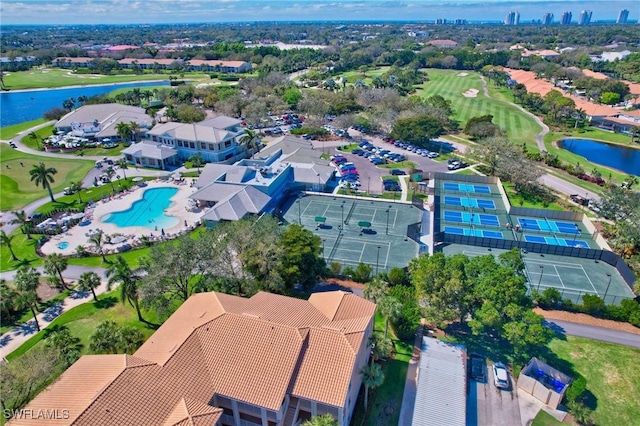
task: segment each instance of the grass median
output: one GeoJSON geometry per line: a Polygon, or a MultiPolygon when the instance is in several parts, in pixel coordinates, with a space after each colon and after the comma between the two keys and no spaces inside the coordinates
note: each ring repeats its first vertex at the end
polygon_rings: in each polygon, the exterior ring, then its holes
{"type": "Polygon", "coordinates": [[[46,122],[46,121],[43,117],[38,119],[29,121],[13,125],[7,126],[0,128],[0,139],[4,140],[8,140],[13,138],[19,134],[33,127],[37,126],[46,122]]]}

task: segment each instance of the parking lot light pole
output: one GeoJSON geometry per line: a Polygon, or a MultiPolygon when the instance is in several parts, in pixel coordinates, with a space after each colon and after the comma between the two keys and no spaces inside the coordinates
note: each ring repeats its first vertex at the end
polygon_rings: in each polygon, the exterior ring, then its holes
{"type": "Polygon", "coordinates": [[[611,283],[612,277],[611,273],[606,273],[606,275],[608,278],[608,283],[603,297],[603,301],[607,300],[606,299],[607,294],[609,289],[609,287],[611,283]]]}
{"type": "Polygon", "coordinates": [[[387,215],[386,226],[386,235],[388,235],[389,223],[389,218],[391,206],[389,206],[386,211],[387,215]]]}
{"type": "Polygon", "coordinates": [[[573,241],[572,246],[575,246],[575,244],[577,237],[580,233],[580,230],[577,224],[574,224],[576,232],[574,235],[574,237],[573,241]]]}
{"type": "Polygon", "coordinates": [[[341,230],[343,229],[344,221],[344,202],[343,200],[343,204],[340,205],[341,211],[341,223],[339,229],[341,230]]]}
{"type": "Polygon", "coordinates": [[[540,287],[543,275],[544,267],[544,265],[539,265],[540,271],[540,276],[539,281],[536,292],[537,291],[539,292],[540,287]]]}
{"type": "Polygon", "coordinates": [[[380,252],[381,246],[377,246],[377,250],[376,265],[376,275],[378,275],[379,258],[379,254],[380,252]]]}
{"type": "Polygon", "coordinates": [[[301,223],[301,211],[300,200],[299,198],[296,202],[298,205],[298,213],[299,221],[299,225],[303,225],[301,223]]]}
{"type": "Polygon", "coordinates": [[[327,240],[323,238],[322,241],[322,254],[323,260],[326,260],[325,255],[325,240],[327,240]]]}

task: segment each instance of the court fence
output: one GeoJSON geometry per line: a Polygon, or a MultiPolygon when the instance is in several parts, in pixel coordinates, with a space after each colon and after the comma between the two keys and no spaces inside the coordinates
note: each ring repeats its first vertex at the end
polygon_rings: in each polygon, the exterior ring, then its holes
{"type": "Polygon", "coordinates": [[[437,246],[443,244],[453,244],[468,245],[486,248],[493,248],[505,250],[510,250],[514,248],[518,248],[527,252],[553,255],[587,259],[592,259],[597,262],[602,261],[616,268],[622,278],[632,291],[636,280],[635,274],[631,270],[625,262],[618,254],[606,250],[569,247],[530,242],[501,239],[496,239],[439,232],[434,235],[434,242],[437,246]]]}

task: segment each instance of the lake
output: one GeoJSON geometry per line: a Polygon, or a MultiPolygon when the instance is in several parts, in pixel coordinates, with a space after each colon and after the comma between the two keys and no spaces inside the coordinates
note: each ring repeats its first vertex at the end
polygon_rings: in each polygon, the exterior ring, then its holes
{"type": "Polygon", "coordinates": [[[640,149],[636,149],[603,142],[586,139],[564,139],[558,142],[559,148],[564,149],[586,158],[590,162],[601,165],[610,167],[626,173],[640,176],[640,149]]]}
{"type": "Polygon", "coordinates": [[[46,111],[54,107],[62,107],[63,101],[72,97],[76,99],[80,96],[91,96],[105,94],[120,88],[130,88],[150,86],[169,86],[169,81],[155,81],[153,82],[121,83],[102,85],[96,85],[68,88],[56,88],[40,90],[20,91],[4,91],[0,92],[0,104],[1,108],[0,121],[0,127],[3,127],[37,119],[42,117],[46,111]]]}

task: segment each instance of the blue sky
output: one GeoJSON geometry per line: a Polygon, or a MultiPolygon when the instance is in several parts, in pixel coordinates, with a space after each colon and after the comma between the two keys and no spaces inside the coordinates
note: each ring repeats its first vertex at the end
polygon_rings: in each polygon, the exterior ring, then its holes
{"type": "Polygon", "coordinates": [[[83,24],[182,23],[202,22],[332,20],[433,20],[437,18],[500,21],[511,10],[519,10],[522,22],[540,19],[545,12],[553,12],[557,21],[564,10],[572,11],[575,22],[581,10],[586,9],[594,11],[592,20],[615,20],[619,10],[625,8],[630,11],[629,19],[639,19],[640,2],[633,0],[568,1],[564,0],[523,0],[519,1],[497,0],[488,1],[474,0],[327,0],[171,0],[3,0],[0,4],[0,25],[21,24],[83,24]]]}

